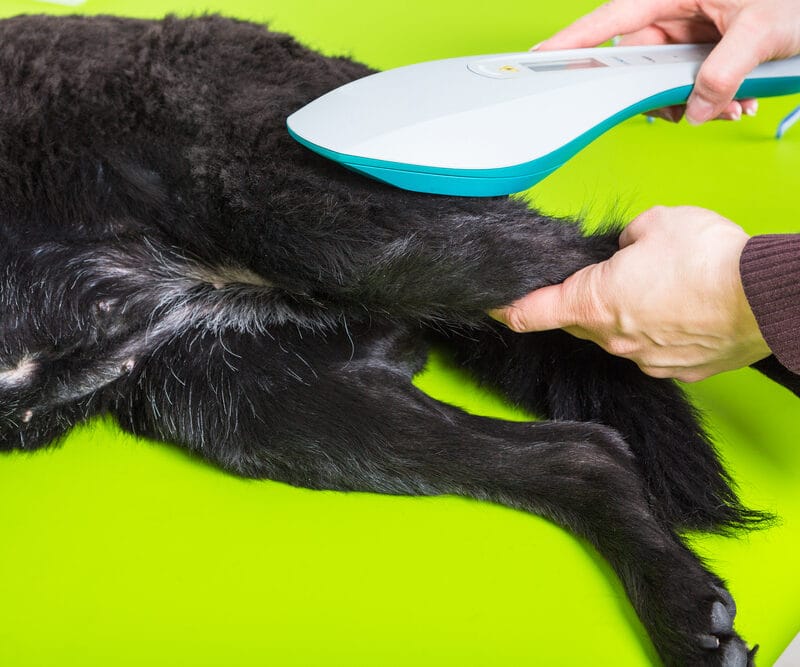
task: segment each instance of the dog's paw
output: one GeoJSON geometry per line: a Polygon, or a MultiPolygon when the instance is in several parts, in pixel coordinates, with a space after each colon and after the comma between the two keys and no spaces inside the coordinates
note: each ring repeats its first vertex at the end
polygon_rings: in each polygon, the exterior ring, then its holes
{"type": "Polygon", "coordinates": [[[758,646],[750,649],[734,629],[734,621],[737,611],[735,601],[729,592],[722,585],[714,585],[713,588],[719,599],[713,601],[708,614],[708,632],[698,635],[698,644],[709,653],[701,664],[717,667],[753,667],[758,646]]]}
{"type": "Polygon", "coordinates": [[[751,650],[735,629],[736,605],[731,595],[718,578],[703,569],[699,568],[693,572],[684,571],[684,575],[679,582],[673,578],[675,586],[669,588],[671,595],[663,596],[659,601],[662,615],[659,625],[662,632],[657,631],[652,635],[657,648],[665,664],[669,667],[753,667],[756,649],[751,650]]]}
{"type": "Polygon", "coordinates": [[[695,647],[702,649],[686,662],[679,660],[675,664],[699,665],[710,667],[752,667],[757,646],[752,651],[734,629],[734,621],[736,614],[736,605],[730,593],[720,585],[713,585],[715,598],[706,606],[704,628],[696,637],[695,647]]]}

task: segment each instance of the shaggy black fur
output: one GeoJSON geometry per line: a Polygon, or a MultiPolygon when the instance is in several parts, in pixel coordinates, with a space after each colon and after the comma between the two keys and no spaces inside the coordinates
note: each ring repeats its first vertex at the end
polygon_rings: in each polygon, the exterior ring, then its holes
{"type": "Polygon", "coordinates": [[[518,201],[438,197],[400,191],[353,174],[294,143],[285,130],[285,117],[312,99],[370,70],[346,59],[326,58],[260,26],[213,17],[155,22],[109,18],[19,17],[0,25],[0,448],[35,449],[56,440],[78,421],[109,412],[131,433],[176,442],[236,474],[316,488],[404,494],[465,494],[541,514],[586,538],[612,563],[663,660],[670,665],[744,665],[749,651],[732,626],[735,608],[723,584],[682,544],[676,530],[748,527],[764,517],[742,507],[691,407],[674,383],[648,378],[633,365],[560,332],[517,336],[492,323],[484,313],[614,253],[616,233],[584,237],[576,223],[541,216],[518,201]],[[410,384],[432,340],[442,341],[477,378],[550,422],[509,423],[470,415],[431,399],[410,384]]]}

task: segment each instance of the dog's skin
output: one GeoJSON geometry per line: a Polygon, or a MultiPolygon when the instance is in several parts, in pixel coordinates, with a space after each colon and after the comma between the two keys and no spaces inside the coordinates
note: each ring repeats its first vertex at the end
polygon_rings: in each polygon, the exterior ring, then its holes
{"type": "Polygon", "coordinates": [[[285,117],[322,93],[370,71],[346,59],[328,59],[262,27],[215,17],[157,22],[124,19],[20,17],[0,24],[0,449],[37,449],[57,439],[79,421],[108,412],[129,432],[180,444],[235,474],[315,488],[426,495],[459,493],[543,515],[590,541],[613,566],[666,665],[740,665],[753,662],[747,646],[732,628],[735,606],[723,583],[684,546],[676,530],[750,528],[765,517],[742,507],[692,409],[674,383],[646,377],[631,363],[562,333],[510,334],[483,313],[611,255],[618,244],[615,231],[585,238],[577,223],[545,217],[512,200],[455,198],[410,193],[371,181],[307,151],[287,135],[285,117]],[[473,416],[425,396],[410,384],[432,340],[445,345],[477,378],[548,422],[512,423],[473,416]]]}

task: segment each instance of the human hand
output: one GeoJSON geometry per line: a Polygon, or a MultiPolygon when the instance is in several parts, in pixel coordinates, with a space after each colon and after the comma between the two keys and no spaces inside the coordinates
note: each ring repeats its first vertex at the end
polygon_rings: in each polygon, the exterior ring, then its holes
{"type": "Polygon", "coordinates": [[[590,339],[611,353],[632,360],[648,375],[694,382],[720,372],[751,364],[771,354],[744,294],[739,271],[740,254],[749,237],[739,226],[712,211],[694,207],[656,207],[641,214],[620,234],[620,250],[607,261],[584,268],[562,283],[536,290],[506,308],[489,313],[518,333],[562,328],[579,338],[590,339]]]}
{"type": "MultiPolygon", "coordinates": [[[[754,115],[757,109],[757,100],[731,101],[747,74],[759,64],[768,60],[800,54],[800,0],[611,0],[540,44],[537,49],[544,50],[577,48],[595,46],[617,35],[622,35],[620,43],[629,45],[701,42],[719,42],[703,63],[697,75],[695,85],[685,108],[688,123],[697,124],[716,118],[738,120],[742,114],[754,115]]],[[[684,107],[667,107],[658,115],[676,122],[683,115],[684,107]]]]}

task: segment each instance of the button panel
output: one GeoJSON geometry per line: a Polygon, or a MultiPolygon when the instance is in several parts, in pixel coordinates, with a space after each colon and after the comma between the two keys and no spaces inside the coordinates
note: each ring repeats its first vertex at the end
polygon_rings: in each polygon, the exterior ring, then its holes
{"type": "Polygon", "coordinates": [[[471,71],[482,76],[500,79],[514,79],[546,72],[579,70],[612,67],[659,65],[688,62],[700,62],[708,55],[709,47],[705,45],[698,45],[693,47],[652,49],[646,50],[634,47],[626,47],[606,49],[594,49],[591,58],[582,55],[571,58],[554,58],[536,57],[532,54],[512,54],[506,58],[496,58],[469,63],[467,67],[471,71]]]}

